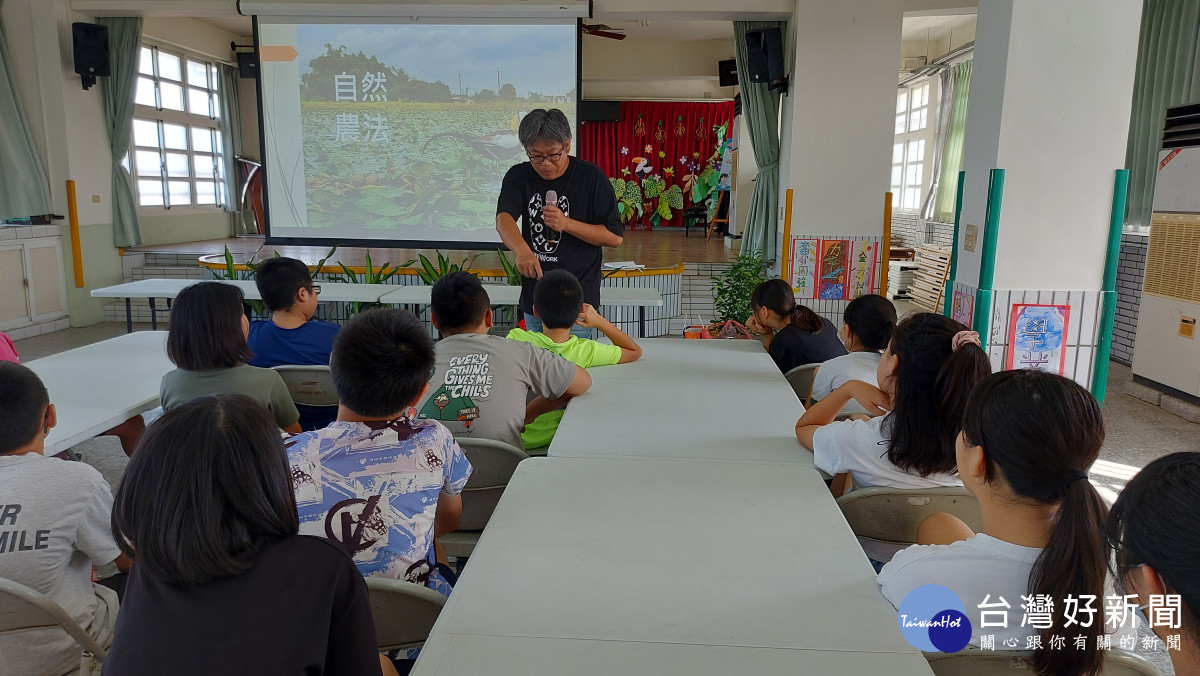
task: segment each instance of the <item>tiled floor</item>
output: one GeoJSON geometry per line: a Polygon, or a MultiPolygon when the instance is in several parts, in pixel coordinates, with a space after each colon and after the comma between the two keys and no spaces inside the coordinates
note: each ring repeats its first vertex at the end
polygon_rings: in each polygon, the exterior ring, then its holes
{"type": "MultiPolygon", "coordinates": [[[[619,247],[604,250],[604,258],[608,261],[634,261],[648,267],[668,267],[684,262],[727,262],[735,259],[738,252],[724,247],[723,239],[715,236],[707,242],[702,234],[693,233],[687,237],[681,231],[630,231],[625,233],[624,243],[619,247]]],[[[298,258],[311,265],[324,258],[329,251],[329,247],[263,245],[263,238],[241,237],[179,244],[153,245],[130,249],[131,254],[152,253],[207,255],[222,254],[225,246],[240,259],[259,250],[259,257],[270,256],[276,249],[282,255],[298,258]]],[[[375,265],[383,262],[400,263],[417,258],[418,253],[430,254],[429,250],[418,251],[402,249],[344,247],[340,249],[326,262],[333,265],[343,262],[351,266],[362,266],[365,261],[365,253],[369,251],[375,265]]],[[[443,251],[456,261],[481,253],[472,267],[479,269],[499,269],[500,265],[495,251],[443,251]]]]}
{"type": "MultiPolygon", "coordinates": [[[[1200,451],[1200,427],[1123,393],[1122,385],[1132,378],[1130,368],[1114,362],[1110,366],[1107,398],[1104,410],[1107,427],[1107,437],[1099,461],[1092,468],[1092,482],[1108,500],[1115,499],[1117,493],[1138,470],[1153,459],[1178,451],[1200,451]]],[[[123,334],[125,330],[123,323],[102,323],[90,327],[73,329],[16,341],[18,351],[24,362],[123,334]]],[[[99,437],[78,445],[73,450],[98,469],[115,489],[128,461],[115,437],[99,437]]],[[[1174,673],[1163,650],[1138,650],[1139,654],[1149,657],[1165,676],[1174,673]]],[[[148,325],[134,325],[137,330],[149,329],[148,325]]],[[[899,308],[903,316],[906,308],[899,308]]]]}

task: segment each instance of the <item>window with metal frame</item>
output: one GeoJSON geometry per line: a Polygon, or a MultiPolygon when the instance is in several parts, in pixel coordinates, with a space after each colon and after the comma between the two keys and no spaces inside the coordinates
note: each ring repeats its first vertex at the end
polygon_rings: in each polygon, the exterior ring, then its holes
{"type": "Polygon", "coordinates": [[[895,209],[914,211],[921,207],[922,197],[929,182],[927,157],[932,145],[931,133],[934,126],[930,118],[931,100],[931,83],[928,81],[898,90],[895,123],[895,138],[893,148],[891,178],[892,205],[895,209]]]}
{"type": "Polygon", "coordinates": [[[131,147],[126,164],[133,177],[139,206],[171,208],[181,207],[222,208],[227,201],[224,177],[222,133],[219,128],[220,95],[216,65],[201,58],[154,45],[143,45],[140,51],[131,147]]]}

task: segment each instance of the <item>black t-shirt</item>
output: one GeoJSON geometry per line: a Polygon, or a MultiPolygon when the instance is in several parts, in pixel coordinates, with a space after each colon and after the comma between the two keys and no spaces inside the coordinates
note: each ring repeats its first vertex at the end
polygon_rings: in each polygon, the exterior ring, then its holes
{"type": "Polygon", "coordinates": [[[132,570],[117,622],[113,646],[102,670],[106,676],[149,675],[259,676],[265,674],[316,676],[378,676],[381,672],[367,587],[351,559],[337,546],[324,539],[296,535],[272,544],[262,552],[251,569],[238,576],[191,588],[168,585],[142,575],[136,562],[132,570]]]}
{"type": "MultiPolygon", "coordinates": [[[[577,277],[584,291],[584,302],[599,307],[602,257],[602,247],[590,244],[571,235],[554,231],[544,225],[543,210],[547,192],[553,190],[557,196],[557,206],[570,218],[588,224],[601,224],[614,234],[623,235],[624,229],[619,216],[614,191],[609,180],[597,165],[571,157],[567,169],[562,176],[552,181],[542,179],[528,162],[513,166],[504,177],[497,207],[497,214],[506,213],[521,223],[522,237],[540,261],[543,272],[559,268],[567,269],[577,277]]],[[[532,314],[535,279],[523,277],[520,304],[524,312],[532,314]]]]}
{"type": "Polygon", "coordinates": [[[806,331],[790,324],[775,335],[768,352],[781,371],[785,373],[798,366],[815,363],[821,363],[835,357],[847,354],[847,350],[837,336],[838,329],[828,320],[821,317],[822,327],[817,333],[806,331]]]}

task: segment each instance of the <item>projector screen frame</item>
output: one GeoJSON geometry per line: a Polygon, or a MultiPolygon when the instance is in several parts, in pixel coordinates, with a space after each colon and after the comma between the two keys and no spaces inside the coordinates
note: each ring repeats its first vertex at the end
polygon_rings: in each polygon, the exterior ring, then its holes
{"type": "MultiPolygon", "coordinates": [[[[265,130],[262,66],[259,56],[260,40],[258,15],[252,15],[252,32],[254,47],[254,58],[260,75],[255,81],[257,112],[259,127],[259,150],[262,161],[262,198],[264,219],[263,228],[264,243],[271,245],[298,246],[327,246],[390,249],[436,249],[456,251],[475,251],[510,250],[503,242],[484,242],[472,241],[352,238],[272,236],[267,174],[271,169],[267,160],[267,137],[265,130]]],[[[579,102],[582,98],[582,52],[583,18],[575,18],[575,101],[576,117],[572,134],[573,157],[577,159],[580,123],[578,117],[579,102]]],[[[479,20],[496,19],[487,17],[472,17],[479,20]]],[[[438,20],[434,23],[445,23],[454,21],[438,20]]]]}

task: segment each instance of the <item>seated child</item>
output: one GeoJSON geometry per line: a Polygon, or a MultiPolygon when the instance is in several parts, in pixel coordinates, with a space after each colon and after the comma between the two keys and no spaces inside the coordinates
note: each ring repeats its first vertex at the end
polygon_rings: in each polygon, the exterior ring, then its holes
{"type": "MultiPolygon", "coordinates": [[[[0,482],[4,488],[0,503],[0,576],[39,591],[61,607],[103,647],[112,643],[118,608],[118,593],[92,581],[93,566],[115,563],[122,572],[129,571],[130,561],[119,549],[110,531],[110,514],[113,500],[108,484],[96,469],[82,462],[69,462],[43,456],[45,438],[56,422],[56,411],[41,380],[27,367],[0,360],[0,482]]],[[[80,665],[81,648],[63,629],[53,628],[0,635],[3,673],[56,676],[76,670],[80,665]]]]}
{"type": "MultiPolygon", "coordinates": [[[[104,673],[116,676],[224,676],[280,674],[348,674],[374,676],[395,675],[391,662],[379,654],[367,584],[341,547],[325,538],[299,535],[295,495],[283,439],[271,414],[245,395],[201,396],[171,409],[151,425],[128,466],[115,499],[111,527],[123,551],[136,555],[104,673]]],[[[351,505],[344,514],[362,512],[351,505]]]]}
{"type": "Polygon", "coordinates": [[[7,334],[0,332],[0,361],[5,361],[17,363],[20,361],[14,343],[7,334]]]}
{"type": "Polygon", "coordinates": [[[425,326],[408,311],[379,308],[355,315],[338,334],[331,358],[331,369],[341,404],[337,420],[325,428],[293,436],[286,444],[300,520],[300,533],[326,537],[341,545],[363,575],[399,579],[427,586],[448,595],[455,576],[435,555],[435,538],[457,529],[461,513],[461,493],[472,469],[450,432],[435,421],[415,419],[413,406],[429,388],[426,379],[435,362],[433,343],[425,326]]]}
{"type": "Polygon", "coordinates": [[[176,299],[171,311],[167,345],[168,356],[178,368],[164,375],[160,389],[160,399],[164,412],[199,396],[223,394],[243,394],[255,400],[272,413],[278,425],[287,432],[300,432],[299,413],[281,376],[273,370],[248,365],[247,360],[253,356],[245,341],[250,327],[242,308],[243,294],[239,287],[219,282],[200,282],[184,289],[176,299]]]}
{"type": "MultiPolygon", "coordinates": [[[[517,328],[510,331],[508,338],[529,343],[559,355],[583,368],[632,362],[640,358],[643,351],[632,338],[598,313],[592,306],[583,302],[583,288],[573,274],[565,269],[556,269],[545,273],[535,286],[533,312],[542,322],[543,328],[541,333],[517,328]],[[571,329],[576,326],[597,329],[612,341],[612,346],[574,336],[571,329]]],[[[561,406],[537,416],[535,420],[527,424],[521,436],[526,449],[542,448],[550,444],[563,414],[561,406]]],[[[557,404],[541,397],[531,403],[527,414],[557,404]]]]}
{"type": "Polygon", "coordinates": [[[440,421],[456,435],[496,440],[523,449],[520,431],[527,421],[528,393],[550,400],[583,394],[591,385],[591,379],[585,370],[561,357],[526,343],[487,334],[493,322],[488,295],[477,277],[467,272],[456,272],[443,277],[432,287],[431,308],[432,321],[445,337],[437,344],[437,365],[430,377],[431,388],[418,407],[420,417],[440,421]]]}
{"type": "Polygon", "coordinates": [[[1156,625],[1151,628],[1169,647],[1168,651],[1177,675],[1195,673],[1200,663],[1200,521],[1195,518],[1200,506],[1200,452],[1179,452],[1157,459],[1146,466],[1126,485],[1113,505],[1105,526],[1107,545],[1112,548],[1115,578],[1122,594],[1135,594],[1139,608],[1148,608],[1147,614],[1156,625]],[[1180,608],[1170,617],[1169,600],[1177,594],[1180,608]],[[1160,612],[1169,614],[1162,619],[1160,612]]]}
{"type": "Polygon", "coordinates": [[[1106,433],[1099,403],[1084,389],[1069,379],[1036,370],[1003,371],[985,378],[973,390],[966,405],[956,445],[958,476],[980,503],[983,529],[977,535],[958,518],[940,512],[924,519],[918,531],[918,543],[896,554],[877,576],[884,596],[897,608],[914,588],[935,583],[952,589],[963,602],[972,630],[971,645],[980,646],[982,636],[989,636],[996,649],[1033,649],[1031,671],[1041,674],[1081,675],[1099,673],[1104,653],[1097,650],[1097,639],[1105,629],[1104,607],[1107,552],[1102,535],[1107,507],[1088,479],[1087,469],[1096,461],[1106,433]],[[1046,595],[1055,606],[1045,625],[1027,626],[1021,606],[1033,595],[1046,595]],[[1093,595],[1096,618],[1088,624],[1086,611],[1071,624],[1062,611],[1067,598],[1093,595]],[[1084,636],[1086,648],[1076,646],[1075,636],[1084,636]],[[1052,642],[1052,636],[1065,637],[1065,645],[1052,642]]]}
{"type": "Polygon", "coordinates": [[[954,444],[962,419],[962,412],[972,388],[990,373],[990,361],[978,344],[978,336],[950,318],[930,313],[919,313],[901,322],[879,362],[877,377],[880,387],[858,380],[846,382],[805,412],[796,424],[796,434],[801,443],[814,451],[814,466],[832,475],[848,474],[856,487],[885,486],[899,488],[923,488],[957,485],[954,444]],[[876,418],[865,420],[834,421],[843,407],[853,399],[876,418]]]}
{"type": "Polygon", "coordinates": [[[759,284],[752,293],[751,302],[754,313],[746,322],[746,328],[757,334],[765,335],[764,346],[781,371],[785,373],[798,366],[814,363],[822,363],[830,359],[847,354],[847,350],[839,339],[837,330],[832,323],[805,306],[797,304],[792,290],[788,283],[781,279],[772,279],[759,284]]]}
{"type": "MultiPolygon", "coordinates": [[[[854,299],[847,306],[844,312],[844,324],[838,336],[850,353],[823,362],[815,373],[811,391],[808,401],[809,406],[827,396],[840,386],[852,380],[860,380],[877,386],[876,375],[882,351],[886,349],[896,325],[897,317],[894,305],[883,296],[868,294],[854,299]]],[[[841,414],[865,414],[866,410],[852,400],[842,409],[841,414]]]]}
{"type": "MultiPolygon", "coordinates": [[[[248,363],[252,366],[267,368],[283,365],[328,365],[334,339],[340,327],[336,324],[313,320],[318,304],[320,287],[314,284],[307,265],[295,258],[275,257],[264,260],[255,271],[255,282],[263,301],[270,313],[269,321],[251,321],[247,342],[253,356],[248,363]]],[[[332,422],[337,413],[333,408],[298,405],[301,427],[305,430],[317,429],[332,422]]]]}

